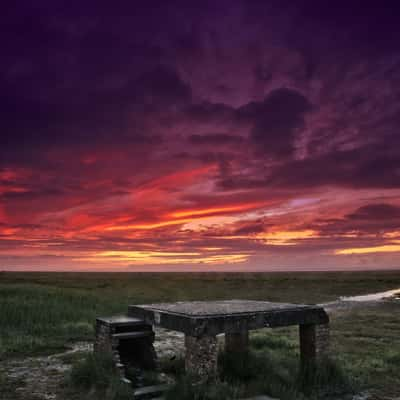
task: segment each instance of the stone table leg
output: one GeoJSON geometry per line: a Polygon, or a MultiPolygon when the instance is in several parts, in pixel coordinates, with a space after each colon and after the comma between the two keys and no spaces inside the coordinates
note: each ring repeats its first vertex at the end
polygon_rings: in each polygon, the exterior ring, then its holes
{"type": "Polygon", "coordinates": [[[186,335],[185,340],[186,353],[185,358],[185,365],[186,373],[201,380],[207,380],[216,376],[217,372],[217,367],[218,349],[216,336],[212,336],[206,335],[197,337],[186,335]]]}
{"type": "Polygon", "coordinates": [[[228,354],[233,353],[247,353],[248,351],[249,339],[249,335],[248,330],[243,330],[238,332],[228,333],[225,334],[225,350],[228,354]]]}
{"type": "Polygon", "coordinates": [[[329,323],[317,325],[311,324],[299,325],[300,343],[300,348],[301,368],[309,368],[310,366],[314,366],[328,356],[329,346],[329,323]]]}
{"type": "Polygon", "coordinates": [[[106,324],[98,320],[96,320],[95,332],[94,353],[107,353],[111,354],[115,347],[111,336],[115,333],[115,329],[112,325],[106,324]]]}

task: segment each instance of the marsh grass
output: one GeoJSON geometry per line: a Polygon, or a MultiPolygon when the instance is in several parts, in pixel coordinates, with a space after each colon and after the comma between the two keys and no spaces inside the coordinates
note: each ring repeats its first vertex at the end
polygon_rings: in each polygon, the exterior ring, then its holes
{"type": "Polygon", "coordinates": [[[361,294],[400,287],[400,274],[395,272],[349,273],[251,273],[247,274],[229,273],[160,274],[150,273],[123,274],[119,273],[16,273],[0,272],[0,358],[22,355],[42,353],[52,353],[61,349],[68,341],[89,340],[93,337],[93,322],[96,316],[120,313],[127,309],[127,304],[162,301],[201,300],[243,298],[303,303],[313,303],[334,300],[339,296],[361,294]]]}
{"type": "Polygon", "coordinates": [[[131,388],[122,382],[114,368],[111,356],[104,354],[94,354],[90,353],[85,358],[74,365],[69,376],[66,381],[66,393],[68,397],[75,400],[84,399],[126,400],[133,398],[133,392],[131,388]]]}
{"type": "Polygon", "coordinates": [[[200,384],[196,384],[193,378],[180,374],[175,385],[167,395],[166,399],[199,400],[215,400],[236,399],[265,394],[283,400],[289,400],[333,398],[345,398],[354,392],[348,378],[339,366],[333,360],[328,360],[318,365],[318,369],[310,375],[310,371],[300,371],[297,358],[292,355],[279,353],[272,360],[269,352],[251,349],[247,354],[234,355],[222,352],[219,356],[219,372],[217,380],[200,384]]]}
{"type": "Polygon", "coordinates": [[[332,346],[337,362],[343,366],[343,370],[352,377],[356,386],[361,390],[367,390],[383,398],[398,397],[400,393],[400,302],[389,302],[361,308],[344,313],[334,315],[331,319],[332,335],[332,346]]]}
{"type": "Polygon", "coordinates": [[[240,387],[232,385],[227,382],[218,381],[210,383],[209,381],[201,384],[195,383],[195,381],[189,377],[181,376],[172,389],[166,393],[165,400],[227,400],[238,399],[243,392],[240,387]]]}
{"type": "Polygon", "coordinates": [[[0,326],[2,327],[0,339],[0,357],[22,354],[49,353],[62,349],[67,341],[83,340],[91,338],[93,333],[93,315],[99,311],[98,299],[93,294],[50,287],[34,285],[0,285],[0,326]]]}
{"type": "MultiPolygon", "coordinates": [[[[339,296],[354,295],[387,290],[400,286],[400,272],[374,273],[289,274],[285,273],[269,274],[60,274],[34,274],[0,273],[0,359],[59,351],[70,341],[93,339],[93,323],[96,316],[120,313],[127,309],[127,304],[163,301],[227,299],[236,298],[305,303],[313,303],[334,300],[339,296]]],[[[364,305],[355,310],[341,311],[331,316],[332,344],[336,362],[340,365],[346,376],[351,376],[357,388],[395,397],[400,395],[400,339],[400,301],[373,306],[364,305]]],[[[298,358],[298,329],[280,329],[256,332],[251,337],[251,348],[255,354],[271,363],[271,369],[260,384],[262,389],[269,393],[283,393],[282,398],[293,396],[288,389],[288,383],[292,382],[298,358]]],[[[248,377],[247,387],[255,392],[260,388],[248,377]]],[[[171,368],[181,369],[178,363],[171,368]]]]}

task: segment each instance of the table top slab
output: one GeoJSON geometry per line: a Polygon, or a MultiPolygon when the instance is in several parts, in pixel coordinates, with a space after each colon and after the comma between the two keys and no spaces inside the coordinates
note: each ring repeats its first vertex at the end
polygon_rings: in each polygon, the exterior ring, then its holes
{"type": "Polygon", "coordinates": [[[315,307],[301,304],[278,303],[263,301],[241,300],[224,300],[222,301],[193,301],[169,303],[161,303],[137,305],[135,307],[144,309],[150,311],[167,313],[168,314],[177,314],[189,317],[211,317],[229,315],[251,314],[258,313],[275,312],[291,310],[293,311],[297,310],[302,311],[302,310],[315,307]]]}
{"type": "Polygon", "coordinates": [[[95,319],[103,324],[116,326],[133,325],[143,324],[145,322],[142,320],[137,318],[133,318],[126,315],[114,315],[116,316],[98,317],[95,319]]]}
{"type": "Polygon", "coordinates": [[[319,306],[262,301],[244,300],[223,300],[219,301],[193,301],[132,305],[128,307],[128,315],[130,316],[144,319],[148,324],[152,324],[169,329],[180,331],[193,336],[210,335],[256,329],[267,327],[275,327],[304,324],[316,324],[325,323],[330,320],[323,308],[319,306]]]}

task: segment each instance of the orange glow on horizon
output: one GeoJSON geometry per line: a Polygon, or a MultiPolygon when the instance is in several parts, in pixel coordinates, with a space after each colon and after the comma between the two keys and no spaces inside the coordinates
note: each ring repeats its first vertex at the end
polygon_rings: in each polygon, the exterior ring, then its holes
{"type": "Polygon", "coordinates": [[[175,252],[153,251],[104,251],[77,258],[76,260],[94,263],[105,263],[109,264],[111,262],[115,264],[123,263],[124,264],[128,263],[134,265],[174,264],[201,264],[238,263],[247,261],[249,254],[217,254],[204,256],[201,252],[175,252]]]}
{"type": "Polygon", "coordinates": [[[378,253],[395,252],[400,252],[400,245],[398,244],[388,244],[386,245],[377,246],[371,247],[357,248],[353,248],[337,250],[336,249],[335,254],[340,255],[362,254],[378,253]]]}

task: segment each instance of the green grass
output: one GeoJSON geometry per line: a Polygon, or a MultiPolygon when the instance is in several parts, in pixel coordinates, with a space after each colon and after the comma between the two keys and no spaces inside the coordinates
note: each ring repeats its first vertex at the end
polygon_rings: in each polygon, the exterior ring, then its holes
{"type": "MultiPolygon", "coordinates": [[[[397,398],[400,394],[400,302],[387,302],[374,305],[367,305],[351,310],[331,313],[331,357],[334,362],[333,366],[340,366],[339,370],[331,369],[329,373],[339,380],[335,390],[340,390],[341,382],[347,383],[346,388],[351,387],[358,391],[367,391],[375,395],[377,399],[390,398],[397,398]]],[[[254,350],[262,353],[272,363],[271,373],[278,375],[271,381],[274,386],[269,390],[269,394],[284,392],[285,387],[276,383],[285,382],[296,373],[294,368],[299,356],[298,333],[296,327],[271,330],[261,330],[251,334],[251,345],[254,350]]],[[[332,387],[332,379],[328,386],[332,387]]],[[[279,395],[284,399],[284,393],[279,395]]],[[[329,367],[325,372],[329,371],[329,367]]]]}
{"type": "Polygon", "coordinates": [[[128,304],[159,301],[200,300],[239,298],[260,299],[275,301],[314,303],[335,300],[338,296],[366,293],[400,287],[400,273],[391,272],[371,273],[296,273],[236,274],[138,274],[38,273],[15,273],[1,272],[0,280],[0,358],[18,355],[52,352],[62,348],[68,341],[91,339],[93,334],[93,322],[96,316],[124,312],[128,304]]]}
{"type": "MultiPolygon", "coordinates": [[[[0,278],[0,359],[58,351],[71,341],[93,339],[93,323],[96,316],[125,312],[128,304],[160,301],[203,300],[241,298],[303,303],[314,303],[332,301],[341,296],[371,293],[400,287],[400,272],[342,273],[296,273],[236,274],[142,274],[12,273],[2,272],[0,278]]],[[[341,366],[346,376],[351,376],[357,388],[391,396],[400,395],[399,363],[400,357],[400,302],[373,307],[366,307],[332,316],[332,340],[336,363],[341,366]]],[[[298,355],[297,329],[280,329],[271,331],[267,330],[254,333],[251,341],[253,351],[269,363],[273,372],[270,382],[265,378],[265,390],[272,394],[279,393],[284,398],[288,380],[293,378],[298,355]]],[[[254,382],[246,385],[250,388],[259,389],[254,382]]],[[[223,383],[219,389],[221,398],[225,389],[223,383]]],[[[294,394],[288,390],[288,398],[294,394]]]]}
{"type": "Polygon", "coordinates": [[[0,324],[2,328],[0,336],[0,357],[10,356],[14,354],[29,354],[39,352],[53,352],[62,348],[67,341],[93,338],[93,316],[100,312],[98,298],[93,294],[80,291],[38,285],[4,284],[0,286],[0,324]]]}
{"type": "MultiPolygon", "coordinates": [[[[299,373],[298,366],[299,354],[298,331],[297,327],[261,330],[252,332],[250,339],[251,348],[254,356],[251,360],[231,360],[224,354],[220,360],[222,367],[219,386],[222,393],[228,380],[238,393],[247,395],[264,393],[283,400],[301,399],[304,397],[316,399],[329,398],[345,399],[345,393],[369,391],[374,399],[387,399],[400,397],[400,302],[387,302],[374,305],[366,305],[356,309],[331,315],[331,363],[325,366],[318,374],[314,392],[304,394],[304,377],[299,373]]],[[[181,360],[175,360],[173,365],[167,363],[166,371],[181,375],[183,370],[181,360]]],[[[184,389],[187,397],[192,392],[184,389]]],[[[207,390],[207,386],[201,389],[207,390]]]]}
{"type": "MultiPolygon", "coordinates": [[[[177,382],[165,399],[196,400],[216,400],[241,399],[262,394],[266,394],[282,400],[317,399],[337,397],[342,399],[354,392],[350,380],[341,367],[335,362],[329,359],[320,363],[317,370],[312,374],[308,371],[300,371],[298,359],[290,345],[285,349],[279,345],[272,350],[267,347],[260,347],[260,340],[255,351],[253,340],[251,348],[247,354],[229,354],[222,352],[219,356],[219,373],[216,381],[198,384],[195,379],[184,375],[179,370],[177,382]]],[[[270,339],[265,343],[271,343],[270,339]]]]}
{"type": "Polygon", "coordinates": [[[358,386],[363,390],[368,390],[386,397],[400,396],[400,303],[384,303],[351,311],[347,313],[334,315],[332,319],[332,345],[336,358],[347,373],[352,375],[358,386]]]}
{"type": "Polygon", "coordinates": [[[127,385],[122,383],[120,378],[114,368],[111,356],[104,354],[88,354],[84,359],[75,364],[66,380],[65,396],[71,400],[101,399],[108,400],[131,400],[133,397],[133,390],[127,385]]]}
{"type": "Polygon", "coordinates": [[[180,377],[180,378],[171,390],[166,393],[165,399],[168,400],[225,400],[238,399],[243,392],[240,387],[232,385],[227,382],[217,381],[210,384],[209,382],[198,384],[191,379],[186,377],[180,377]]]}

